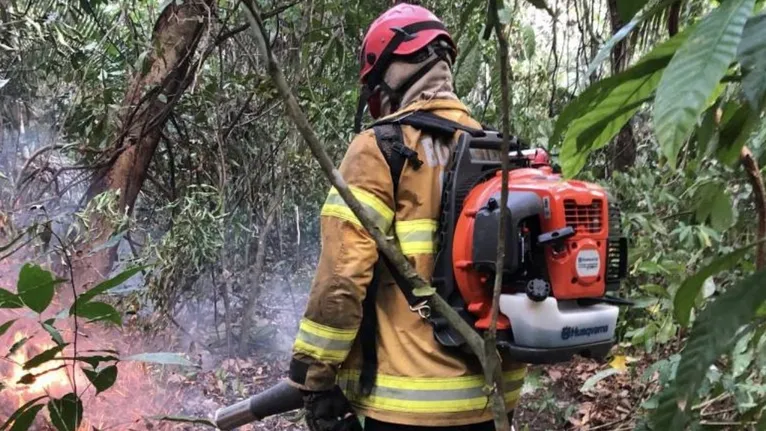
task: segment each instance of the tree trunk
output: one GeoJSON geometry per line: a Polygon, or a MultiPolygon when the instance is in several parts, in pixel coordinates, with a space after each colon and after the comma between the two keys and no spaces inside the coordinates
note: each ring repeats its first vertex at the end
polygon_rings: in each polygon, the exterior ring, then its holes
{"type": "MultiPolygon", "coordinates": [[[[622,128],[609,148],[610,158],[612,162],[612,169],[618,171],[624,171],[635,164],[636,156],[636,146],[630,121],[622,128]]],[[[616,74],[624,70],[628,62],[630,55],[629,47],[627,43],[628,38],[625,38],[616,44],[612,52],[611,58],[612,74],[616,74]]],[[[608,2],[612,34],[617,33],[624,24],[620,18],[617,4],[617,0],[609,0],[608,2]]]]}
{"type": "MultiPolygon", "coordinates": [[[[117,211],[130,215],[143,183],[166,121],[172,109],[192,80],[194,70],[190,70],[194,55],[208,22],[213,0],[193,0],[180,3],[172,2],[164,9],[154,27],[152,45],[154,49],[132,79],[127,91],[120,116],[120,126],[114,140],[114,153],[108,165],[97,172],[87,192],[88,201],[104,191],[118,191],[117,211]]],[[[78,262],[76,274],[80,285],[97,282],[108,274],[116,257],[116,245],[94,253],[78,262]]],[[[83,255],[106,242],[114,232],[115,228],[105,217],[97,215],[90,226],[94,236],[86,246],[83,255]]]]}

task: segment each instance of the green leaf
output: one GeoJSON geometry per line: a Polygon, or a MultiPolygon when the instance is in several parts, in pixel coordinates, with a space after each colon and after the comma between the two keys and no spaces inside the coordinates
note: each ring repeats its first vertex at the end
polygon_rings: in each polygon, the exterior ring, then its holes
{"type": "Polygon", "coordinates": [[[741,262],[749,250],[759,243],[755,242],[734,251],[716,259],[701,269],[695,274],[687,278],[681,285],[676,293],[674,300],[674,313],[676,319],[682,327],[688,326],[690,318],[690,313],[694,305],[694,302],[698,295],[706,279],[722,271],[729,270],[733,268],[741,262]]]}
{"type": "Polygon", "coordinates": [[[727,165],[732,166],[739,161],[741,149],[745,144],[759,120],[759,116],[751,108],[749,104],[744,104],[737,106],[737,102],[728,103],[724,108],[724,114],[721,123],[721,128],[715,149],[715,156],[723,163],[727,165]]]}
{"type": "Polygon", "coordinates": [[[116,381],[118,370],[116,365],[111,365],[97,372],[92,370],[82,369],[88,379],[96,389],[96,394],[100,393],[111,387],[116,381]]]}
{"type": "Polygon", "coordinates": [[[533,27],[529,26],[523,26],[521,30],[522,32],[523,47],[522,56],[525,60],[530,60],[535,56],[536,48],[536,35],[533,27]]]}
{"type": "Polygon", "coordinates": [[[88,302],[84,303],[77,303],[75,309],[74,305],[70,314],[89,319],[89,322],[93,322],[106,320],[114,323],[117,325],[122,325],[121,315],[114,307],[109,304],[102,302],[88,302]]]}
{"type": "Polygon", "coordinates": [[[46,396],[41,396],[36,398],[29,401],[17,409],[0,427],[0,431],[5,430],[25,412],[29,409],[33,407],[36,402],[42,399],[46,398],[46,396]]]}
{"type": "Polygon", "coordinates": [[[164,352],[158,352],[156,353],[145,353],[133,355],[120,359],[123,361],[134,361],[159,364],[168,365],[196,366],[180,354],[164,352]]]}
{"type": "Polygon", "coordinates": [[[699,116],[704,110],[708,101],[735,57],[745,23],[753,10],[754,0],[731,0],[725,2],[702,19],[685,44],[679,48],[668,65],[658,87],[653,111],[655,130],[661,147],[671,166],[675,167],[681,147],[691,132],[699,116]]]}
{"type": "Polygon", "coordinates": [[[711,208],[710,221],[711,227],[719,231],[724,231],[733,225],[734,221],[734,213],[732,203],[730,197],[726,194],[725,190],[722,190],[715,199],[711,208]]]}
{"type": "Polygon", "coordinates": [[[55,279],[51,273],[37,265],[27,263],[22,268],[19,274],[17,289],[18,295],[25,305],[38,313],[42,313],[51,302],[54,295],[54,286],[64,280],[55,279]]]}
{"type": "Polygon", "coordinates": [[[7,290],[0,288],[0,308],[22,308],[24,305],[20,298],[15,294],[7,290]]]}
{"type": "Polygon", "coordinates": [[[625,22],[630,20],[647,4],[649,0],[617,0],[616,3],[619,16],[622,22],[625,22]]]}
{"type": "Polygon", "coordinates": [[[737,55],[738,60],[742,68],[746,70],[742,83],[743,91],[753,110],[760,112],[763,106],[766,95],[766,80],[762,77],[766,76],[766,13],[762,13],[749,19],[746,24],[742,32],[742,39],[740,43],[737,55]]]}
{"type": "Polygon", "coordinates": [[[4,335],[10,328],[17,319],[13,319],[13,320],[8,321],[0,325],[0,336],[4,335]]]}
{"type": "MultiPolygon", "coordinates": [[[[630,84],[634,86],[649,78],[667,65],[676,49],[683,44],[690,33],[691,27],[659,45],[632,67],[618,74],[600,81],[590,86],[574,100],[567,104],[557,119],[553,132],[549,141],[549,147],[553,148],[557,145],[559,138],[578,120],[600,105],[606,99],[615,93],[616,89],[624,84],[630,84]]],[[[579,122],[580,130],[584,131],[603,120],[590,115],[591,120],[589,125],[579,122]]],[[[606,114],[614,116],[616,114],[607,111],[606,114]]]]}
{"type": "Polygon", "coordinates": [[[44,363],[54,359],[58,353],[59,353],[69,344],[63,344],[51,348],[35,356],[27,361],[23,366],[23,370],[29,370],[38,367],[44,363]]]}
{"type": "Polygon", "coordinates": [[[98,295],[116,287],[123,283],[140,271],[148,267],[147,264],[143,266],[140,266],[129,268],[123,271],[110,279],[106,280],[102,282],[80,295],[77,300],[78,303],[86,303],[98,295]]]}
{"type": "MultiPolygon", "coordinates": [[[[596,55],[589,65],[585,75],[590,76],[593,72],[610,54],[616,45],[631,33],[636,27],[647,19],[652,17],[666,8],[670,4],[677,0],[663,0],[637,15],[635,14],[644,6],[641,2],[635,1],[627,2],[637,6],[635,11],[628,12],[631,18],[623,19],[624,22],[630,19],[629,23],[621,28],[601,47],[596,55]]],[[[646,4],[646,0],[643,3],[646,4]]]]}
{"type": "Polygon", "coordinates": [[[50,324],[45,322],[41,323],[41,324],[45,331],[49,333],[54,342],[55,342],[59,345],[63,345],[64,343],[63,339],[61,335],[57,329],[50,324]]]}
{"type": "Polygon", "coordinates": [[[79,427],[83,418],[83,406],[79,397],[72,392],[59,399],[53,399],[48,402],[48,409],[51,422],[58,431],[76,431],[79,427]]]}
{"type": "Polygon", "coordinates": [[[662,75],[662,70],[666,63],[662,60],[656,60],[642,63],[622,73],[614,76],[622,81],[607,92],[607,96],[571,123],[565,135],[559,159],[565,176],[570,177],[576,175],[586,163],[587,157],[591,151],[603,147],[610,141],[645,102],[649,101],[662,75]]]}
{"type": "Polygon", "coordinates": [[[9,352],[6,356],[6,358],[10,357],[11,356],[21,347],[31,338],[29,337],[23,337],[23,338],[13,344],[9,350],[9,352]]]}
{"type": "Polygon", "coordinates": [[[752,321],[758,308],[766,301],[766,289],[763,289],[763,280],[766,275],[765,269],[750,276],[724,292],[714,301],[709,303],[696,320],[685,348],[682,352],[674,384],[666,388],[661,395],[660,406],[654,416],[657,429],[682,429],[686,421],[685,411],[691,409],[692,404],[696,401],[696,394],[709,368],[717,358],[731,349],[736,339],[735,335],[742,326],[752,321]]]}
{"type": "Polygon", "coordinates": [[[44,406],[43,404],[37,404],[27,409],[14,421],[12,427],[11,425],[10,431],[24,431],[29,430],[35,419],[38,413],[44,406]]]}

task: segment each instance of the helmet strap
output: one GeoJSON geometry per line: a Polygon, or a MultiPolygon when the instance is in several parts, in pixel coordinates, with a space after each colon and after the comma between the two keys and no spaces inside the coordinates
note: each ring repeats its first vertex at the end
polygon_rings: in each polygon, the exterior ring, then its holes
{"type": "Polygon", "coordinates": [[[364,114],[364,109],[367,104],[372,92],[369,87],[370,86],[365,85],[362,89],[358,101],[357,109],[354,121],[354,133],[357,134],[361,132],[362,122],[362,118],[364,114]]]}

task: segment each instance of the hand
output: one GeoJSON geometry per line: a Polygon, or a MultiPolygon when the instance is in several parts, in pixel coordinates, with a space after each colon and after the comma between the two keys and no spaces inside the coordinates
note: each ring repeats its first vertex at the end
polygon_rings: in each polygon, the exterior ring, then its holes
{"type": "Polygon", "coordinates": [[[356,416],[350,403],[337,385],[332,390],[312,392],[304,391],[304,401],[306,412],[306,421],[308,426],[311,431],[363,431],[362,427],[356,416]]]}

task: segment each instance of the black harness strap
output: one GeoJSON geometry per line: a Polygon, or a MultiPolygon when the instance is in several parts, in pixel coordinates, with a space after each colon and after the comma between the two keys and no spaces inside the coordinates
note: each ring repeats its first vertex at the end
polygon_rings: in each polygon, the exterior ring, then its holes
{"type": "MultiPolygon", "coordinates": [[[[465,126],[428,113],[416,112],[405,117],[382,121],[373,125],[373,129],[378,146],[388,165],[392,179],[394,200],[396,201],[401,176],[405,163],[409,162],[416,171],[422,164],[416,152],[405,145],[401,125],[405,124],[437,134],[453,135],[458,128],[465,130],[465,126]]],[[[399,272],[386,256],[381,253],[374,267],[372,279],[362,304],[363,314],[360,326],[360,339],[362,358],[362,365],[359,378],[360,392],[365,396],[370,394],[375,383],[378,363],[377,352],[377,324],[376,299],[383,263],[413,310],[424,303],[424,298],[413,295],[413,285],[404,277],[399,272]]],[[[467,128],[477,134],[480,130],[467,128]]]]}

